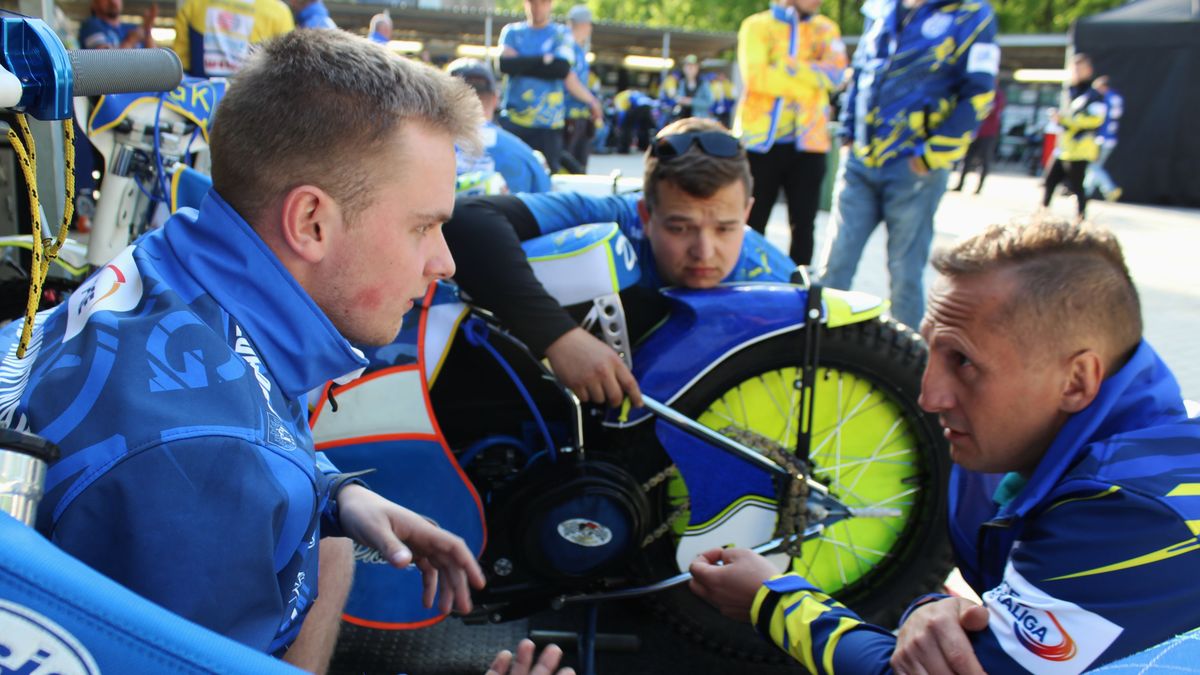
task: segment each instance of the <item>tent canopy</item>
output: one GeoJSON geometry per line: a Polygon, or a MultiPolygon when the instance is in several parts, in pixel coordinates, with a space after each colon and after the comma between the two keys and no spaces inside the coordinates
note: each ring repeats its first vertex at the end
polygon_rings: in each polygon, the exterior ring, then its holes
{"type": "Polygon", "coordinates": [[[1105,166],[1123,190],[1128,201],[1183,206],[1200,206],[1200,128],[1194,115],[1200,105],[1200,0],[1141,0],[1077,22],[1072,32],[1074,50],[1091,56],[1097,75],[1108,75],[1112,87],[1124,97],[1124,114],[1119,124],[1118,145],[1105,166]]]}

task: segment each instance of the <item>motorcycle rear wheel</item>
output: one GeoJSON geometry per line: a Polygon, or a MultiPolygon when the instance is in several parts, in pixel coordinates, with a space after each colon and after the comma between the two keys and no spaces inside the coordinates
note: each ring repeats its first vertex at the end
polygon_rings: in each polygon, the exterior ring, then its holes
{"type": "MultiPolygon", "coordinates": [[[[830,329],[822,328],[810,455],[814,478],[829,487],[832,494],[851,507],[880,506],[900,508],[900,517],[851,519],[832,525],[819,538],[803,544],[802,558],[793,558],[791,567],[871,622],[891,628],[909,602],[921,594],[939,589],[953,564],[944,520],[949,466],[948,451],[935,418],[922,412],[916,403],[927,350],[911,329],[886,318],[830,329]]],[[[790,449],[795,447],[799,397],[794,385],[798,377],[803,333],[781,336],[750,347],[719,365],[673,405],[679,410],[715,430],[741,429],[790,449]]],[[[743,659],[776,661],[786,657],[745,625],[734,624],[682,586],[649,598],[653,607],[681,631],[717,652],[743,659]]],[[[675,548],[691,514],[678,511],[687,500],[687,486],[678,475],[650,494],[662,518],[671,520],[671,532],[644,549],[644,565],[658,578],[679,572],[675,548]]],[[[658,471],[670,462],[664,453],[659,459],[658,471]]]]}

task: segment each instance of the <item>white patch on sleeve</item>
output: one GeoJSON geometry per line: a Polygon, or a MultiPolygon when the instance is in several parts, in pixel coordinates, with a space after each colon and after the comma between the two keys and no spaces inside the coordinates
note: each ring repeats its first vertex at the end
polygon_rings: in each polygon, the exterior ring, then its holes
{"type": "Polygon", "coordinates": [[[91,316],[102,311],[121,313],[134,309],[141,300],[143,288],[141,276],[132,256],[136,246],[131,245],[120,253],[68,297],[68,317],[63,342],[69,341],[81,332],[91,316]]]}
{"type": "Polygon", "coordinates": [[[1003,583],[983,595],[983,601],[990,613],[989,628],[1005,652],[1016,662],[1031,672],[1051,674],[1074,674],[1082,672],[1113,644],[1124,629],[1101,616],[1072,603],[1052,597],[1026,580],[1013,566],[1011,560],[1006,567],[1003,583]]]}
{"type": "Polygon", "coordinates": [[[999,71],[1001,56],[1000,48],[995,44],[991,43],[974,44],[968,51],[967,72],[972,73],[984,73],[992,75],[997,75],[999,71]]]}

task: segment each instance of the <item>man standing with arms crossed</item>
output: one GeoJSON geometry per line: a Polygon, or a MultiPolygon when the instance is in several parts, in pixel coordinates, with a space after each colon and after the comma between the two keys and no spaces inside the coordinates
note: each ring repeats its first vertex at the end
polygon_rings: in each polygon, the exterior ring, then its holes
{"type": "Polygon", "coordinates": [[[563,149],[563,129],[565,125],[565,97],[567,93],[586,103],[591,110],[593,120],[598,122],[602,113],[600,104],[572,70],[576,56],[575,43],[567,27],[550,21],[552,0],[525,0],[526,21],[508,24],[501,30],[499,41],[501,46],[500,71],[508,76],[504,97],[501,124],[536,150],[542,151],[552,174],[558,171],[563,149]]]}
{"type": "Polygon", "coordinates": [[[833,288],[849,289],[867,240],[881,220],[886,224],[892,315],[901,322],[915,327],[924,312],[923,274],[931,246],[934,216],[946,187],[950,167],[965,154],[977,126],[990,113],[1000,61],[994,13],[986,0],[965,3],[954,0],[868,0],[862,8],[867,23],[853,60],[854,69],[842,109],[842,137],[849,150],[840,165],[832,224],[818,270],[822,283],[833,288]]]}
{"type": "Polygon", "coordinates": [[[747,224],[763,234],[781,186],[785,193],[791,232],[790,256],[797,264],[809,264],[813,251],[813,231],[830,143],[828,128],[829,94],[839,86],[848,60],[837,24],[818,13],[821,0],[781,0],[769,9],[744,19],[738,33],[738,67],[744,87],[734,121],[734,132],[741,137],[748,150],[754,181],[754,205],[747,224]]]}

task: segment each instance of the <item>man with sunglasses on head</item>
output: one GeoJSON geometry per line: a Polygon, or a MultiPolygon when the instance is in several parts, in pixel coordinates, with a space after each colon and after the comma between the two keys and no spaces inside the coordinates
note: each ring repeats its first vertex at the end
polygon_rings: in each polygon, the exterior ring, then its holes
{"type": "Polygon", "coordinates": [[[631,339],[637,341],[639,323],[653,325],[653,319],[640,323],[633,315],[654,314],[658,288],[673,286],[702,289],[733,281],[788,281],[795,268],[794,262],[745,225],[752,202],[752,180],[744,147],[720,124],[711,120],[688,118],[666,126],[653,141],[645,160],[644,192],[596,197],[570,192],[495,196],[461,200],[445,229],[446,240],[459,266],[455,281],[480,305],[496,313],[535,354],[547,357],[557,377],[583,401],[618,406],[627,395],[635,405],[641,405],[640,392],[632,373],[614,350],[578,326],[579,322],[545,291],[534,275],[519,241],[583,224],[615,221],[635,249],[641,273],[637,286],[622,293],[630,317],[631,339]]]}

